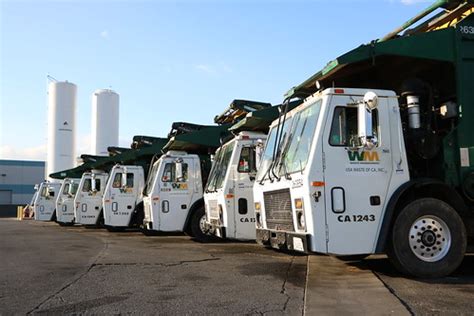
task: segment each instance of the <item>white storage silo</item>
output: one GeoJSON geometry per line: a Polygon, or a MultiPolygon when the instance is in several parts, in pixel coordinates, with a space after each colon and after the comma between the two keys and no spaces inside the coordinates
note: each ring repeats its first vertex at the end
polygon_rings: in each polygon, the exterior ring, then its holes
{"type": "Polygon", "coordinates": [[[91,147],[93,155],[108,155],[107,148],[111,146],[118,146],[119,136],[119,95],[111,89],[101,89],[95,91],[92,96],[92,120],[91,147]]]}
{"type": "Polygon", "coordinates": [[[76,130],[76,115],[77,93],[77,85],[66,81],[64,82],[51,82],[48,86],[48,130],[47,151],[46,174],[46,179],[51,173],[75,167],[75,152],[76,130]]]}

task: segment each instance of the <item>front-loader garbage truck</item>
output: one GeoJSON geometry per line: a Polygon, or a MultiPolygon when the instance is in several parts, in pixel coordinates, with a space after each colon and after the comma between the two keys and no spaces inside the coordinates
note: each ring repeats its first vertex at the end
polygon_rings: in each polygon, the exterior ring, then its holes
{"type": "Polygon", "coordinates": [[[292,111],[283,109],[280,119],[273,122],[265,149],[254,187],[255,210],[258,242],[275,248],[331,254],[338,256],[362,256],[384,252],[401,272],[418,277],[439,277],[451,274],[462,262],[468,242],[472,242],[474,201],[474,22],[473,1],[440,1],[411,21],[413,22],[437,8],[441,12],[413,27],[409,23],[380,40],[357,48],[339,57],[313,76],[287,93],[287,99],[298,98],[305,101],[292,111]]]}
{"type": "Polygon", "coordinates": [[[169,139],[165,138],[157,138],[153,137],[143,138],[134,140],[133,149],[122,154],[114,158],[118,162],[111,168],[103,196],[102,201],[105,227],[110,231],[120,231],[132,227],[138,228],[143,224],[143,199],[142,194],[151,159],[156,155],[160,155],[163,147],[169,139]]]}
{"type": "MultiPolygon", "coordinates": [[[[177,232],[185,232],[192,236],[205,239],[206,235],[204,228],[204,215],[203,188],[206,183],[211,166],[210,156],[220,146],[220,140],[228,135],[229,123],[219,126],[203,126],[197,131],[171,136],[169,141],[163,149],[164,154],[153,163],[148,177],[143,199],[145,215],[143,225],[146,231],[177,232]]],[[[179,129],[178,124],[185,127],[188,123],[174,123],[172,129],[179,129]]]]}
{"type": "MultiPolygon", "coordinates": [[[[269,105],[265,108],[248,113],[245,117],[229,128],[233,136],[218,149],[214,157],[211,171],[204,192],[207,230],[213,235],[224,239],[249,240],[255,240],[255,220],[253,194],[252,189],[259,162],[270,124],[278,115],[280,106],[273,106],[269,105]]],[[[301,102],[294,102],[290,106],[291,110],[301,102]]]]}

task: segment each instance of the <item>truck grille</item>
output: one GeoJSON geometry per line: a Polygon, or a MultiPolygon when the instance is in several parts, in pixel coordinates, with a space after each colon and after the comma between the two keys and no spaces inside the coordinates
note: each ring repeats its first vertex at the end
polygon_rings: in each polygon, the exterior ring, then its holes
{"type": "Polygon", "coordinates": [[[209,210],[209,214],[211,218],[217,218],[219,217],[219,213],[217,204],[217,200],[209,200],[208,202],[209,210]]]}
{"type": "Polygon", "coordinates": [[[264,192],[264,204],[266,219],[267,226],[269,229],[289,231],[294,231],[293,219],[292,212],[290,190],[288,189],[275,190],[277,191],[264,192]]]}

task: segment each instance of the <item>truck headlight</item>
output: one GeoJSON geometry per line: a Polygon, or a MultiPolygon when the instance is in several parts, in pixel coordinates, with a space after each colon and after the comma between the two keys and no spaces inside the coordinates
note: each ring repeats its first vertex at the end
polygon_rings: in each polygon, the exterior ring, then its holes
{"type": "Polygon", "coordinates": [[[255,209],[256,211],[260,211],[261,210],[261,206],[260,202],[256,202],[254,203],[255,205],[255,209]]]}

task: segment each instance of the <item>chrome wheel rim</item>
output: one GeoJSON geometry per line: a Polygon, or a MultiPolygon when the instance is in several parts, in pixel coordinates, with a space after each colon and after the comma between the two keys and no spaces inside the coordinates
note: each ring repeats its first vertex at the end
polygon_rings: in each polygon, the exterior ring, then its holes
{"type": "Polygon", "coordinates": [[[199,227],[201,231],[201,232],[206,233],[207,233],[206,228],[206,216],[204,215],[200,218],[199,223],[199,227]]]}
{"type": "Polygon", "coordinates": [[[427,262],[435,262],[444,258],[449,251],[451,244],[451,234],[449,228],[445,222],[436,216],[429,215],[427,216],[423,216],[414,221],[414,222],[411,226],[408,238],[411,251],[421,260],[427,262]]]}

